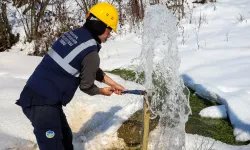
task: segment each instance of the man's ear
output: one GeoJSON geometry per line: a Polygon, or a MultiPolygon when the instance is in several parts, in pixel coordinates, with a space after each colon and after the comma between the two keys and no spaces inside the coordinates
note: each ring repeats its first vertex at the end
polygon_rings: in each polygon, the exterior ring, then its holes
{"type": "Polygon", "coordinates": [[[86,20],[90,15],[90,13],[87,13],[85,16],[86,20]]]}

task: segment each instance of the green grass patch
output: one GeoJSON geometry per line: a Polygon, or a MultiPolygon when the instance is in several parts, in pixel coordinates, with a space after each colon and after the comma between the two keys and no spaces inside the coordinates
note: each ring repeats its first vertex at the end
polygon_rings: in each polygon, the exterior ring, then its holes
{"type": "Polygon", "coordinates": [[[192,115],[190,115],[187,123],[186,124],[186,131],[187,133],[196,134],[204,136],[213,138],[213,139],[221,141],[221,142],[233,145],[245,145],[249,143],[250,142],[239,142],[235,141],[235,138],[233,134],[233,128],[230,123],[230,120],[226,119],[203,118],[199,116],[199,112],[203,109],[210,106],[218,105],[217,103],[203,99],[193,94],[195,92],[191,90],[190,99],[190,106],[192,111],[192,115]]]}
{"type": "Polygon", "coordinates": [[[117,75],[118,75],[122,78],[129,81],[133,81],[137,83],[143,83],[145,78],[144,79],[144,74],[142,73],[138,74],[138,75],[132,70],[118,69],[114,69],[116,70],[108,71],[104,71],[107,72],[111,73],[117,75]]]}
{"type": "MultiPolygon", "coordinates": [[[[245,145],[249,143],[250,142],[239,142],[235,141],[235,138],[233,134],[233,129],[228,119],[220,119],[206,118],[202,118],[199,116],[199,112],[203,109],[210,106],[218,105],[217,103],[203,99],[199,97],[194,94],[193,95],[194,91],[190,90],[191,94],[190,95],[190,106],[192,111],[192,115],[190,115],[185,129],[187,133],[196,134],[204,136],[213,138],[213,139],[221,141],[221,142],[233,145],[245,145]]],[[[142,83],[144,79],[144,78],[143,74],[140,74],[138,79],[136,79],[136,75],[134,71],[130,70],[118,69],[110,71],[107,72],[118,75],[124,79],[127,80],[134,81],[138,83],[142,83]]]]}

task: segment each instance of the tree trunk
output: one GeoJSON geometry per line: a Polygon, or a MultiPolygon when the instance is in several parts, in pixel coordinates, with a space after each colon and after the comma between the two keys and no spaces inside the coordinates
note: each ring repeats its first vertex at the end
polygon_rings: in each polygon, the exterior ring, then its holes
{"type": "Polygon", "coordinates": [[[122,16],[123,16],[121,2],[121,0],[118,0],[119,14],[119,18],[120,26],[123,26],[124,25],[124,21],[122,16]]]}
{"type": "Polygon", "coordinates": [[[41,20],[44,16],[45,10],[48,5],[50,0],[45,0],[44,2],[40,2],[40,6],[41,5],[39,10],[37,10],[38,12],[36,16],[37,16],[35,22],[36,20],[35,33],[34,33],[37,37],[38,31],[38,30],[40,23],[41,20]]]}
{"type": "Polygon", "coordinates": [[[132,0],[132,6],[131,4],[132,10],[132,14],[135,22],[133,23],[137,23],[139,21],[140,15],[140,9],[139,5],[138,0],[132,0]]]}
{"type": "Polygon", "coordinates": [[[140,16],[142,20],[144,17],[144,9],[143,2],[144,1],[140,0],[141,8],[140,7],[141,12],[140,10],[141,14],[140,16]]]}
{"type": "Polygon", "coordinates": [[[7,6],[5,2],[1,2],[0,5],[0,52],[5,50],[11,48],[12,45],[18,40],[11,32],[11,27],[8,21],[7,14],[7,6]]]}
{"type": "Polygon", "coordinates": [[[83,2],[85,10],[85,14],[89,13],[88,12],[88,8],[89,10],[87,2],[85,1],[87,0],[83,0],[83,2]]]}
{"type": "Polygon", "coordinates": [[[5,49],[10,48],[11,44],[10,43],[10,35],[8,33],[12,32],[11,31],[10,25],[9,25],[7,16],[6,3],[2,2],[1,5],[1,20],[2,23],[1,24],[0,31],[1,29],[0,33],[1,31],[1,43],[0,47],[1,47],[0,51],[4,51],[5,49]]]}

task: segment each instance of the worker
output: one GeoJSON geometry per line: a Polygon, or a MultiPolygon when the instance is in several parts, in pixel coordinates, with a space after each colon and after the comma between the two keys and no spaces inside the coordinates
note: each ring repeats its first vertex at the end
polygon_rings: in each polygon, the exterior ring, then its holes
{"type": "Polygon", "coordinates": [[[117,32],[118,18],[118,12],[114,6],[105,2],[101,2],[89,9],[85,24],[81,27],[65,33],[53,44],[49,50],[28,80],[21,93],[19,98],[16,103],[17,105],[21,106],[24,113],[31,122],[34,128],[34,132],[40,150],[73,150],[72,137],[72,132],[70,128],[65,115],[61,106],[66,106],[72,99],[78,87],[79,87],[81,91],[90,95],[95,95],[99,94],[109,96],[114,92],[117,94],[121,94],[125,89],[124,87],[113,80],[99,68],[100,64],[100,58],[98,54],[101,47],[100,44],[106,42],[111,35],[111,31],[117,32]],[[102,88],[97,87],[94,83],[95,80],[102,82],[109,86],[102,88]]]}

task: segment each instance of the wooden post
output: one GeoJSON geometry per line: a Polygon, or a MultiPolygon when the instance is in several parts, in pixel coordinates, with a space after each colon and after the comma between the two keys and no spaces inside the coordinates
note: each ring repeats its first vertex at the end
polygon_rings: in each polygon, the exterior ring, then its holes
{"type": "Polygon", "coordinates": [[[146,97],[145,97],[146,96],[147,96],[148,100],[149,105],[150,104],[152,96],[150,95],[149,97],[149,95],[145,95],[145,96],[144,95],[143,110],[143,130],[142,134],[143,136],[141,144],[141,150],[147,150],[148,144],[149,128],[150,115],[151,113],[149,109],[149,107],[146,101],[146,97]]]}

